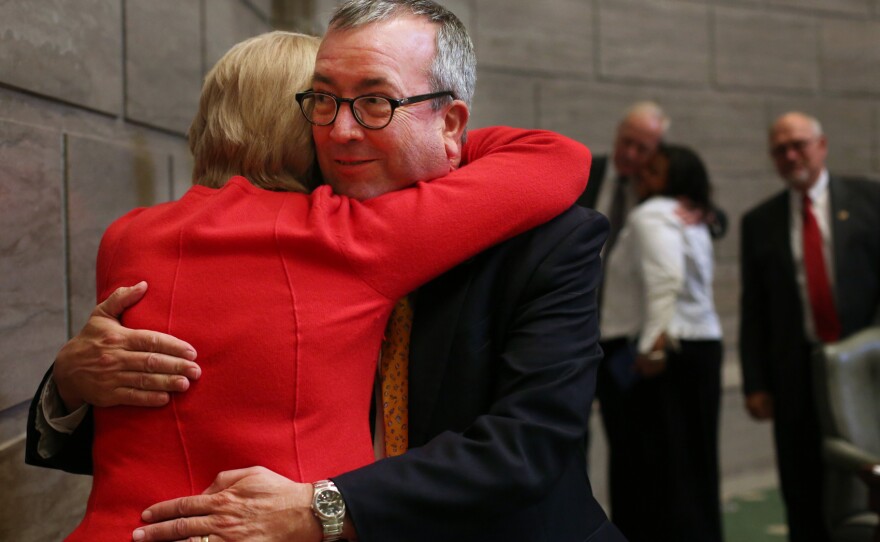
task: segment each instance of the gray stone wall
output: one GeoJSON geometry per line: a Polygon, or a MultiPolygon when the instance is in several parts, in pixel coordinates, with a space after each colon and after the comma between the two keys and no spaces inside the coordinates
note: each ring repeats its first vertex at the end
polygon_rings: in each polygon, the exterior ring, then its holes
{"type": "Polygon", "coordinates": [[[40,378],[69,334],[79,330],[95,302],[94,263],[100,235],[111,221],[132,208],[168,200],[183,193],[190,183],[191,161],[184,136],[196,108],[203,74],[234,43],[272,28],[274,10],[286,2],[266,0],[54,0],[0,0],[0,166],[0,445],[0,540],[58,541],[78,523],[84,509],[91,479],[23,465],[24,431],[28,403],[40,378]]]}
{"type": "Polygon", "coordinates": [[[462,17],[475,42],[479,61],[478,84],[471,125],[507,124],[556,130],[587,144],[596,154],[609,152],[617,122],[626,106],[639,99],[656,99],[673,118],[669,140],[693,146],[705,159],[715,186],[715,197],[732,222],[728,236],[717,244],[716,299],[723,320],[729,366],[725,376],[729,385],[739,384],[735,345],[737,334],[739,220],[744,211],[783,187],[774,174],[766,149],[766,128],[779,113],[796,108],[814,114],[823,122],[830,146],[829,165],[833,172],[880,176],[880,0],[547,0],[540,2],[501,0],[448,0],[443,3],[462,17]]]}
{"type": "MultiPolygon", "coordinates": [[[[131,208],[180,196],[189,184],[190,160],[183,135],[195,110],[202,75],[231,44],[277,25],[320,33],[335,0],[42,0],[0,0],[0,293],[0,514],[0,540],[59,540],[82,516],[89,479],[23,466],[23,434],[28,400],[62,342],[82,325],[94,301],[94,256],[101,233],[111,220],[131,208]]],[[[557,130],[585,143],[596,153],[608,152],[620,112],[635,99],[657,99],[674,118],[670,139],[693,146],[705,157],[716,185],[716,198],[732,219],[730,234],[717,245],[716,297],[730,348],[736,340],[738,221],[744,211],[781,187],[765,154],[765,128],[774,116],[788,109],[803,109],[821,118],[830,140],[830,168],[841,173],[880,175],[880,0],[445,0],[471,30],[481,62],[472,125],[506,124],[557,130]]],[[[728,384],[736,385],[735,352],[730,349],[728,384]]]]}

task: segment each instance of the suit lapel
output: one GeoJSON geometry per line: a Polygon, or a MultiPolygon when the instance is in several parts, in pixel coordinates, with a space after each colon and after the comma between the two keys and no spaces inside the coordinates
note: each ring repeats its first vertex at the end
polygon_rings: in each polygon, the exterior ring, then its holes
{"type": "Polygon", "coordinates": [[[594,209],[597,203],[598,197],[605,175],[608,159],[606,156],[598,156],[593,160],[589,175],[587,187],[578,199],[576,203],[583,207],[594,209]]]}
{"type": "Polygon", "coordinates": [[[785,277],[790,284],[797,290],[796,273],[792,250],[791,227],[791,210],[789,193],[786,191],[782,193],[776,210],[770,213],[769,218],[772,224],[768,231],[769,235],[774,237],[769,240],[772,247],[780,247],[779,259],[780,269],[780,276],[785,277]]]}
{"type": "Polygon", "coordinates": [[[780,200],[770,213],[770,219],[773,225],[768,231],[768,241],[774,249],[776,266],[777,270],[777,280],[773,281],[773,287],[779,290],[776,294],[780,299],[783,306],[787,306],[791,317],[780,325],[789,330],[785,335],[792,337],[802,337],[806,340],[804,325],[804,302],[797,279],[797,273],[792,250],[792,241],[791,230],[792,212],[789,193],[786,189],[780,196],[780,200]]]}
{"type": "Polygon", "coordinates": [[[845,307],[841,307],[841,299],[852,299],[853,292],[847,292],[848,288],[858,286],[852,281],[840,280],[845,276],[852,276],[848,272],[847,267],[851,261],[845,253],[848,239],[852,238],[855,222],[850,215],[850,200],[846,185],[834,177],[830,177],[829,182],[830,210],[830,219],[834,256],[834,286],[835,304],[844,330],[849,329],[844,319],[849,312],[845,307]]]}
{"type": "Polygon", "coordinates": [[[410,439],[411,446],[417,446],[423,443],[448,364],[460,314],[472,279],[472,263],[468,261],[418,290],[410,347],[409,407],[410,439]]]}
{"type": "Polygon", "coordinates": [[[852,232],[851,225],[849,205],[849,195],[846,189],[846,185],[832,176],[829,181],[830,208],[831,214],[830,221],[832,229],[832,238],[835,249],[835,267],[841,265],[845,259],[837,248],[845,246],[844,242],[852,232]]]}

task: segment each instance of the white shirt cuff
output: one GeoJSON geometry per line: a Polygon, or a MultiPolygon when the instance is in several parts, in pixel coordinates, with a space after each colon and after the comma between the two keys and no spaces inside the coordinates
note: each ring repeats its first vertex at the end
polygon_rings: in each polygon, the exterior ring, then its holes
{"type": "MultiPolygon", "coordinates": [[[[68,413],[64,405],[53,379],[50,375],[43,390],[40,400],[40,405],[44,420],[52,430],[58,433],[67,434],[71,434],[82,422],[88,410],[88,405],[84,404],[72,412],[68,413]]],[[[41,433],[45,434],[42,430],[41,433]]]]}

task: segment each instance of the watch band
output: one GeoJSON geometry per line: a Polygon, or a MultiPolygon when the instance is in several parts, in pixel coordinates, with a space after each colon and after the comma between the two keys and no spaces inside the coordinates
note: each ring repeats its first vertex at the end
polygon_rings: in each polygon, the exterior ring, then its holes
{"type": "Polygon", "coordinates": [[[340,517],[339,519],[322,521],[322,542],[336,542],[342,539],[343,521],[340,517]]]}
{"type": "Polygon", "coordinates": [[[334,492],[341,501],[341,495],[333,482],[329,480],[322,480],[313,483],[314,490],[312,508],[315,515],[321,524],[322,528],[322,542],[335,542],[341,540],[344,524],[344,503],[342,503],[342,510],[333,516],[321,512],[319,508],[318,497],[322,492],[334,492]]]}

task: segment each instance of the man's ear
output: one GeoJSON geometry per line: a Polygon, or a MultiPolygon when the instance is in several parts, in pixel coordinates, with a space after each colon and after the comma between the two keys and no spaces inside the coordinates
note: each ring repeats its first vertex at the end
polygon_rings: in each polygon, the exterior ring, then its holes
{"type": "Polygon", "coordinates": [[[469,109],[465,102],[458,100],[454,100],[447,110],[444,117],[444,122],[443,135],[447,156],[453,167],[458,167],[461,159],[462,145],[462,139],[469,117],[469,109]]]}

